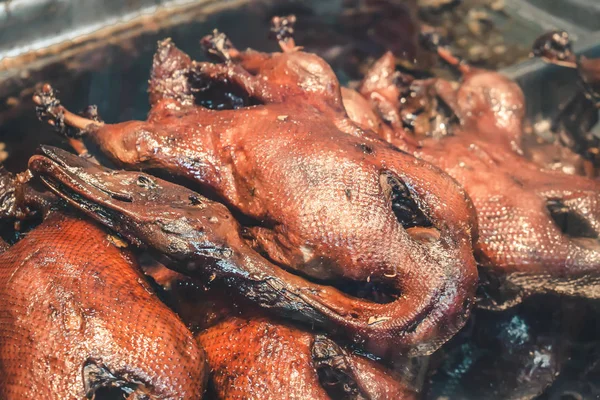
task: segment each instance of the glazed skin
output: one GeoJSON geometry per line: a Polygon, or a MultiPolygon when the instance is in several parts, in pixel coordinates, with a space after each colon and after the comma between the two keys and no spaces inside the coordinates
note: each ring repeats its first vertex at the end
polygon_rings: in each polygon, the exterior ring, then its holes
{"type": "MultiPolygon", "coordinates": [[[[37,216],[46,216],[57,199],[51,192],[45,191],[28,183],[31,176],[28,172],[15,175],[6,170],[4,167],[0,166],[0,221],[16,221],[28,219],[37,216]]],[[[41,189],[44,189],[42,184],[41,189]]]]}
{"type": "Polygon", "coordinates": [[[348,353],[324,336],[313,334],[285,324],[274,322],[264,318],[231,317],[200,333],[197,337],[200,344],[206,349],[215,391],[220,399],[332,399],[417,399],[416,394],[390,372],[372,360],[348,353]],[[318,370],[325,376],[320,380],[318,370]],[[325,387],[334,393],[331,397],[325,387]]]}
{"type": "Polygon", "coordinates": [[[395,374],[376,362],[348,352],[323,335],[313,333],[303,328],[267,317],[259,310],[230,293],[215,281],[206,286],[201,282],[172,271],[159,264],[144,267],[144,272],[163,288],[162,296],[165,300],[197,334],[198,343],[205,349],[211,372],[208,397],[223,399],[368,399],[415,399],[416,394],[399,374],[395,374]]]}
{"type": "Polygon", "coordinates": [[[172,311],[157,299],[134,262],[110,241],[108,233],[93,223],[73,216],[54,213],[38,227],[0,256],[0,373],[0,398],[5,399],[70,399],[93,398],[109,392],[127,394],[129,399],[201,399],[206,379],[205,354],[197,345],[191,333],[172,311]]]}
{"type": "Polygon", "coordinates": [[[424,337],[437,345],[460,325],[468,313],[461,304],[457,309],[451,308],[450,316],[440,315],[440,322],[445,326],[438,326],[429,320],[430,314],[417,315],[413,336],[403,335],[396,317],[402,298],[386,303],[379,303],[347,295],[332,287],[311,282],[277,267],[254,251],[241,237],[241,228],[226,207],[203,197],[188,189],[143,173],[108,170],[58,148],[42,147],[43,156],[32,156],[29,165],[30,170],[37,175],[57,194],[94,219],[119,233],[137,246],[145,246],[167,257],[171,267],[185,274],[208,280],[218,279],[248,299],[271,312],[322,327],[331,333],[344,336],[367,349],[382,356],[393,356],[403,351],[414,351],[410,344],[420,350],[421,342],[410,342],[424,337]]]}
{"type": "MultiPolygon", "coordinates": [[[[394,70],[394,62],[390,53],[380,59],[365,78],[360,91],[372,106],[372,113],[356,112],[350,114],[360,125],[378,126],[379,135],[399,147],[442,168],[463,186],[473,201],[478,215],[479,239],[476,245],[476,257],[483,273],[483,281],[490,284],[484,287],[500,303],[488,306],[507,307],[527,294],[549,292],[594,298],[600,297],[600,240],[600,184],[588,178],[543,169],[521,156],[522,121],[524,114],[524,97],[517,84],[494,72],[479,70],[460,64],[463,75],[460,85],[442,80],[416,81],[403,85],[394,70]],[[444,123],[445,131],[437,135],[430,135],[438,121],[429,119],[418,124],[408,124],[406,115],[414,112],[415,99],[409,100],[406,107],[399,100],[410,92],[424,94],[416,108],[443,105],[451,111],[444,123]],[[414,128],[425,126],[420,132],[414,128]]],[[[350,95],[345,98],[349,110],[361,109],[366,105],[357,101],[350,95]]],[[[443,48],[442,55],[451,60],[443,48]]],[[[429,115],[427,110],[419,115],[429,115]]]]}
{"type": "Polygon", "coordinates": [[[153,107],[146,122],[135,121],[112,125],[101,124],[72,115],[56,102],[48,86],[34,97],[42,114],[64,119],[65,123],[84,129],[85,139],[94,141],[114,161],[127,168],[158,169],[195,182],[199,188],[220,199],[250,222],[246,232],[260,252],[282,267],[325,283],[351,281],[375,284],[389,288],[395,293],[395,301],[384,305],[364,303],[358,313],[345,308],[334,311],[343,315],[345,329],[356,332],[355,340],[372,342],[376,352],[384,354],[392,343],[417,354],[432,352],[460,327],[472,301],[478,274],[471,250],[476,221],[472,205],[455,181],[430,164],[418,160],[363,131],[348,118],[343,106],[338,82],[329,66],[317,56],[290,49],[282,53],[239,52],[213,37],[209,42],[214,52],[228,61],[220,64],[193,62],[169,41],[162,42],[155,58],[150,91],[153,107]]]}

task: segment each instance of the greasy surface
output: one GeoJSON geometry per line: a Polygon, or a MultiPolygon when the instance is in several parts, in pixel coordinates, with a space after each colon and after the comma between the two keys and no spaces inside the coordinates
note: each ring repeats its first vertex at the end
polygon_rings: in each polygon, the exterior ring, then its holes
{"type": "Polygon", "coordinates": [[[319,382],[317,374],[312,364],[311,352],[312,336],[292,328],[273,324],[263,320],[251,320],[235,317],[227,320],[197,335],[199,344],[206,349],[209,365],[211,369],[211,382],[219,399],[328,399],[329,397],[319,382]]]}
{"type": "MultiPolygon", "coordinates": [[[[479,238],[476,248],[476,256],[486,279],[495,286],[488,294],[500,289],[500,294],[496,301],[506,301],[505,306],[525,294],[537,292],[551,292],[600,298],[600,240],[600,184],[590,179],[542,169],[519,154],[524,108],[523,94],[517,85],[497,73],[473,69],[463,64],[458,65],[464,75],[461,85],[444,81],[412,82],[407,77],[399,78],[394,72],[392,57],[388,54],[378,61],[363,82],[361,91],[387,123],[380,126],[379,134],[397,146],[439,166],[455,178],[465,189],[473,201],[478,214],[479,238]],[[413,128],[425,124],[408,124],[402,114],[429,115],[400,106],[404,94],[432,92],[414,90],[422,85],[432,89],[436,100],[422,99],[420,103],[430,106],[443,103],[457,121],[441,120],[452,128],[437,137],[429,136],[435,129],[430,125],[420,133],[413,128]]],[[[378,125],[363,114],[361,124],[378,125]]]]}
{"type": "Polygon", "coordinates": [[[327,381],[332,390],[340,380],[338,391],[334,398],[345,399],[412,399],[417,397],[404,384],[375,362],[359,356],[346,353],[327,339],[284,324],[275,323],[263,318],[248,319],[243,317],[232,317],[200,333],[197,337],[199,343],[206,349],[208,360],[212,373],[212,383],[219,399],[332,399],[319,380],[317,368],[325,368],[326,362],[332,362],[335,377],[327,381]],[[324,354],[314,346],[328,346],[327,351],[337,352],[324,354]]]}
{"type": "Polygon", "coordinates": [[[13,218],[16,212],[15,183],[15,179],[13,175],[7,171],[4,167],[0,167],[0,219],[13,218]]]}
{"type": "Polygon", "coordinates": [[[181,317],[184,322],[199,332],[197,339],[206,351],[211,372],[208,397],[213,396],[224,399],[281,399],[286,398],[309,399],[387,399],[415,399],[415,394],[402,375],[392,372],[376,362],[350,353],[325,336],[316,334],[304,328],[268,318],[259,310],[228,291],[215,281],[204,284],[200,281],[172,271],[155,261],[144,265],[144,270],[162,289],[160,295],[181,317]]]}
{"type": "MultiPolygon", "coordinates": [[[[346,132],[356,135],[358,131],[345,116],[337,82],[328,66],[314,55],[297,52],[269,55],[249,51],[240,55],[240,64],[192,64],[190,73],[205,87],[217,86],[220,81],[239,86],[244,95],[269,104],[232,110],[214,111],[199,107],[183,107],[192,100],[185,91],[174,89],[180,104],[167,100],[155,104],[147,123],[133,122],[93,129],[89,135],[115,160],[128,167],[156,167],[192,179],[213,191],[232,207],[261,225],[252,230],[261,249],[274,261],[319,279],[345,278],[359,280],[391,281],[384,274],[393,275],[400,268],[408,270],[414,262],[403,257],[409,251],[425,259],[431,257],[423,244],[412,240],[393,215],[380,175],[386,170],[407,186],[414,203],[426,215],[448,243],[445,247],[463,250],[470,239],[470,211],[462,193],[454,183],[431,167],[376,141],[347,137],[346,132]]],[[[165,97],[173,98],[173,90],[165,90],[166,84],[179,81],[160,75],[160,70],[171,66],[172,58],[184,59],[168,41],[158,51],[159,56],[168,49],[173,55],[154,68],[151,90],[153,100],[157,89],[161,87],[165,97]]],[[[466,254],[455,255],[467,260],[466,254]]],[[[177,68],[172,76],[180,76],[177,68]]]]}
{"type": "Polygon", "coordinates": [[[323,327],[333,333],[343,335],[380,356],[392,356],[404,351],[430,351],[461,326],[468,313],[462,304],[433,304],[438,307],[429,313],[416,314],[411,330],[404,333],[402,312],[408,305],[403,297],[387,303],[379,303],[347,295],[330,286],[313,283],[273,265],[250,248],[240,235],[240,227],[225,206],[209,200],[186,188],[139,172],[115,171],[103,168],[62,150],[43,146],[40,151],[46,156],[33,156],[29,164],[31,171],[39,176],[56,193],[91,217],[121,234],[135,244],[148,247],[168,257],[172,266],[182,273],[210,280],[218,279],[248,299],[275,313],[323,327]],[[440,308],[448,313],[439,315],[440,308]]]}
{"type": "Polygon", "coordinates": [[[44,216],[49,212],[52,205],[57,199],[52,193],[38,190],[39,188],[35,187],[28,183],[31,175],[26,172],[15,175],[6,170],[3,166],[0,166],[0,221],[11,221],[17,219],[21,220],[30,218],[36,215],[40,215],[44,216]]]}
{"type": "Polygon", "coordinates": [[[316,56],[298,51],[284,43],[284,53],[237,52],[220,34],[204,41],[211,51],[227,61],[221,64],[190,62],[169,40],[160,44],[155,60],[150,91],[154,106],[146,122],[135,121],[114,125],[104,125],[63,113],[46,89],[35,97],[43,112],[85,130],[84,134],[115,161],[128,168],[156,168],[194,181],[198,186],[220,198],[255,226],[247,230],[259,250],[275,263],[321,281],[338,282],[342,279],[377,284],[402,294],[393,303],[393,313],[372,312],[361,324],[371,321],[388,333],[367,337],[377,343],[405,343],[419,353],[432,351],[461,325],[472,298],[477,275],[471,249],[475,217],[471,204],[455,182],[439,170],[363,132],[348,119],[343,107],[338,83],[329,66],[316,56]],[[206,107],[193,106],[194,101],[206,107]]]}
{"type": "Polygon", "coordinates": [[[59,399],[93,397],[94,391],[103,386],[122,386],[123,393],[133,393],[127,398],[175,399],[200,399],[206,372],[204,353],[198,348],[191,334],[177,317],[157,299],[132,261],[110,242],[106,232],[94,224],[75,217],[54,214],[26,237],[0,256],[0,376],[0,397],[7,400],[32,398],[59,399]]]}

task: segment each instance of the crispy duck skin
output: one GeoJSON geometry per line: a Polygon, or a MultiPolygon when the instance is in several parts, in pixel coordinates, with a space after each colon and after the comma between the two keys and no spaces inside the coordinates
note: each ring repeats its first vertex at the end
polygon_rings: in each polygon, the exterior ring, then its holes
{"type": "MultiPolygon", "coordinates": [[[[440,54],[461,69],[464,77],[460,85],[439,79],[426,82],[412,82],[410,86],[428,85],[435,95],[430,100],[448,106],[457,122],[451,133],[438,137],[415,135],[400,115],[414,110],[405,110],[400,102],[406,87],[401,87],[391,54],[384,55],[372,68],[363,81],[360,91],[377,113],[355,112],[349,114],[362,126],[379,126],[378,134],[396,146],[442,168],[463,186],[474,203],[478,218],[479,238],[475,248],[477,260],[486,279],[492,279],[496,286],[490,307],[507,307],[528,294],[550,292],[593,298],[600,298],[600,184],[592,179],[545,170],[521,156],[520,149],[525,99],[518,85],[498,73],[480,70],[458,63],[445,49],[439,48],[440,54]]],[[[345,97],[347,110],[360,109],[365,106],[353,94],[345,97]]]]}
{"type": "Polygon", "coordinates": [[[283,44],[284,52],[271,54],[235,50],[222,35],[216,35],[203,42],[226,62],[218,64],[193,62],[169,41],[161,42],[154,62],[150,90],[153,107],[147,120],[110,125],[84,119],[69,112],[57,102],[49,85],[34,96],[41,115],[57,126],[65,124],[82,129],[81,134],[93,141],[114,161],[129,169],[158,169],[190,180],[254,223],[247,230],[261,252],[278,265],[326,283],[348,281],[368,282],[393,289],[397,296],[394,302],[384,305],[362,303],[356,313],[346,308],[337,310],[358,342],[369,341],[367,347],[378,346],[377,353],[409,347],[414,354],[432,352],[462,326],[474,295],[477,273],[472,251],[476,220],[472,204],[454,180],[430,164],[420,161],[373,136],[366,134],[348,118],[343,106],[338,82],[329,66],[317,56],[298,51],[289,40],[283,44]],[[216,96],[228,90],[229,96],[216,96]]]}
{"type": "Polygon", "coordinates": [[[282,323],[277,323],[265,318],[236,317],[229,318],[198,334],[197,338],[200,345],[206,349],[208,362],[212,372],[211,382],[219,399],[332,399],[417,399],[416,393],[408,388],[388,370],[367,358],[349,353],[323,335],[316,335],[282,323]],[[325,387],[334,393],[330,395],[325,387]]]}
{"type": "Polygon", "coordinates": [[[263,400],[290,399],[417,399],[416,393],[401,375],[394,373],[377,362],[351,353],[323,335],[315,333],[304,328],[268,317],[265,313],[226,290],[217,282],[212,282],[207,286],[200,281],[175,272],[162,265],[155,263],[143,269],[164,290],[160,293],[165,300],[192,329],[199,343],[206,351],[210,372],[208,397],[223,399],[259,399],[263,400]]]}
{"type": "MultiPolygon", "coordinates": [[[[466,304],[435,303],[420,314],[413,309],[413,325],[411,331],[405,332],[404,310],[406,298],[398,298],[386,303],[379,303],[347,295],[332,287],[311,282],[274,265],[254,251],[240,235],[241,228],[226,207],[203,197],[191,190],[146,174],[132,171],[115,171],[104,168],[57,148],[41,147],[43,155],[31,157],[29,164],[30,170],[37,175],[58,195],[99,222],[119,233],[136,245],[145,246],[168,257],[172,261],[169,266],[185,274],[211,280],[219,279],[251,301],[278,314],[320,326],[332,333],[345,336],[378,355],[391,357],[401,352],[429,351],[438,346],[461,326],[468,313],[466,304]]],[[[436,293],[431,293],[432,302],[436,293]]]]}
{"type": "Polygon", "coordinates": [[[95,224],[77,217],[53,212],[43,223],[0,256],[0,305],[0,398],[5,399],[73,399],[120,393],[130,399],[201,399],[206,380],[205,355],[181,320],[156,298],[132,258],[111,243],[106,231],[95,224]]]}

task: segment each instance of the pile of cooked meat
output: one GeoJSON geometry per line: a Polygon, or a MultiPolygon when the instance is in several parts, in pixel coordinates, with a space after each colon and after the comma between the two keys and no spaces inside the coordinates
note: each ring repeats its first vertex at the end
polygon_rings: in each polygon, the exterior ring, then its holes
{"type": "MultiPolygon", "coordinates": [[[[216,31],[200,42],[212,61],[196,62],[167,39],[158,44],[149,81],[150,110],[147,120],[105,124],[94,106],[77,115],[63,106],[53,86],[45,83],[33,97],[39,118],[54,126],[69,142],[74,152],[43,145],[30,159],[27,170],[15,175],[0,170],[0,217],[27,232],[4,246],[0,255],[0,399],[202,399],[411,399],[426,396],[419,381],[426,364],[416,362],[439,350],[464,360],[468,356],[447,348],[468,331],[471,312],[478,313],[477,337],[506,337],[506,342],[480,345],[499,348],[510,361],[491,363],[489,353],[472,365],[506,372],[525,386],[519,398],[532,398],[553,382],[558,368],[553,345],[536,339],[536,327],[512,310],[526,298],[542,295],[600,299],[600,181],[594,177],[598,164],[591,139],[575,149],[562,145],[566,162],[581,162],[580,175],[553,169],[524,147],[525,97],[517,84],[498,73],[469,66],[452,55],[433,32],[423,32],[423,44],[461,74],[457,82],[436,78],[418,79],[399,70],[393,54],[385,53],[368,71],[357,90],[341,87],[331,67],[320,56],[302,51],[293,40],[294,17],[274,17],[272,31],[282,50],[275,53],[236,49],[225,35],[216,31]],[[504,310],[501,318],[488,318],[483,309],[504,310]],[[529,381],[518,374],[527,368],[529,381]]],[[[558,63],[568,49],[556,32],[535,44],[539,55],[558,63]]],[[[592,59],[575,59],[573,64],[597,72],[592,59]]],[[[448,367],[431,361],[428,374],[448,367]]]]}

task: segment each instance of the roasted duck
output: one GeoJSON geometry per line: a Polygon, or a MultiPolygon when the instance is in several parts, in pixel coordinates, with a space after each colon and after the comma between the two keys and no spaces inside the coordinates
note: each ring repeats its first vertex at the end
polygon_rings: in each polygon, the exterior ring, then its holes
{"type": "Polygon", "coordinates": [[[523,130],[524,96],[517,84],[498,73],[473,68],[457,60],[443,47],[436,47],[441,56],[460,70],[464,77],[460,84],[439,79],[419,81],[395,72],[393,57],[388,53],[375,64],[363,81],[360,92],[368,101],[370,107],[355,93],[344,92],[346,108],[359,126],[368,127],[396,146],[442,168],[463,186],[473,201],[478,216],[479,236],[475,252],[489,298],[484,304],[491,307],[507,307],[529,294],[550,292],[593,298],[600,298],[600,183],[584,177],[567,175],[557,171],[545,170],[521,156],[520,142],[523,130]]]}
{"type": "Polygon", "coordinates": [[[142,399],[167,398],[200,399],[204,391],[207,374],[205,355],[181,320],[157,298],[139,270],[133,258],[115,245],[106,231],[92,222],[68,214],[52,213],[44,222],[20,241],[0,255],[0,349],[0,397],[7,400],[20,399],[114,398],[142,399]]]}
{"type": "MultiPolygon", "coordinates": [[[[478,282],[480,307],[504,309],[533,294],[550,293],[600,299],[600,181],[594,180],[594,142],[588,128],[597,120],[597,61],[573,56],[567,36],[555,31],[536,42],[537,54],[548,61],[577,68],[586,91],[563,109],[553,125],[563,131],[557,152],[574,162],[571,168],[548,170],[546,157],[526,148],[524,133],[525,97],[516,83],[495,72],[474,68],[453,56],[437,35],[423,27],[423,45],[462,75],[459,83],[439,78],[420,79],[395,70],[397,61],[389,52],[373,65],[356,91],[341,87],[331,67],[323,59],[296,46],[293,36],[295,17],[274,17],[271,31],[282,52],[240,51],[218,30],[200,41],[211,62],[195,62],[169,39],[159,42],[150,78],[148,120],[106,124],[93,106],[79,116],[65,109],[48,83],[34,94],[38,115],[65,136],[77,154],[42,145],[25,172],[14,176],[0,167],[0,222],[11,230],[0,243],[0,398],[40,398],[219,399],[417,399],[429,363],[431,375],[424,396],[533,398],[553,383],[562,365],[563,348],[529,317],[518,311],[527,304],[500,313],[480,309],[469,319],[478,282]],[[407,359],[433,353],[460,331],[459,335],[431,358],[407,359]],[[411,361],[423,367],[408,380],[411,361]]],[[[384,10],[377,0],[365,12],[384,10]]]]}
{"type": "MultiPolygon", "coordinates": [[[[297,50],[286,34],[286,25],[280,20],[282,53],[238,52],[224,36],[218,33],[202,41],[210,53],[222,59],[223,63],[194,62],[169,41],[160,42],[153,66],[149,97],[153,106],[147,121],[134,121],[111,125],[69,113],[59,102],[48,84],[34,97],[40,115],[62,131],[95,142],[110,159],[125,168],[157,170],[188,179],[196,189],[225,203],[245,225],[245,238],[270,261],[269,273],[262,278],[287,275],[280,284],[294,280],[298,285],[321,289],[309,292],[314,305],[293,314],[310,314],[309,320],[332,324],[376,354],[405,349],[415,354],[430,353],[461,327],[472,303],[477,275],[471,247],[477,229],[472,204],[453,179],[428,163],[420,161],[364,131],[348,118],[342,102],[339,84],[329,66],[320,57],[297,50]],[[327,286],[310,285],[302,276],[326,285],[360,282],[384,288],[393,299],[385,304],[350,299],[327,286]]],[[[242,246],[238,227],[232,227],[223,245],[235,252],[242,246]],[[229,239],[240,243],[232,248],[229,239]]],[[[144,198],[144,211],[165,207],[144,198]]],[[[147,235],[137,241],[157,247],[156,238],[147,235]]],[[[190,239],[178,239],[184,255],[191,247],[190,239]]],[[[127,207],[135,206],[136,196],[124,200],[127,207]]],[[[177,200],[191,207],[188,191],[185,197],[177,200]]],[[[117,192],[130,190],[119,183],[117,192]]],[[[168,205],[169,218],[177,217],[168,205]]],[[[307,290],[301,295],[306,303],[307,290]]]]}
{"type": "Polygon", "coordinates": [[[468,314],[465,304],[444,304],[447,314],[434,315],[443,326],[429,322],[430,313],[419,314],[414,310],[416,329],[410,331],[414,337],[401,335],[398,325],[402,321],[397,315],[398,299],[388,303],[379,303],[350,296],[332,287],[311,282],[279,268],[251,249],[241,236],[241,228],[226,208],[188,189],[143,173],[109,170],[59,149],[42,147],[43,156],[34,156],[30,161],[30,170],[37,175],[56,193],[97,221],[109,227],[137,245],[147,247],[169,258],[171,267],[185,274],[208,279],[219,279],[260,306],[284,316],[321,326],[331,332],[347,337],[377,354],[392,356],[402,351],[428,351],[438,346],[454,331],[459,328],[468,314]]]}

